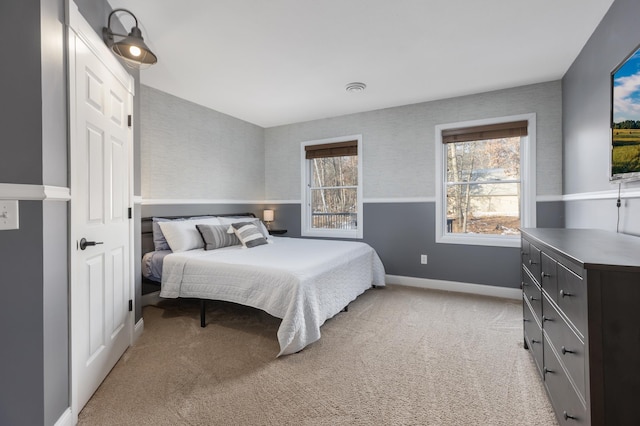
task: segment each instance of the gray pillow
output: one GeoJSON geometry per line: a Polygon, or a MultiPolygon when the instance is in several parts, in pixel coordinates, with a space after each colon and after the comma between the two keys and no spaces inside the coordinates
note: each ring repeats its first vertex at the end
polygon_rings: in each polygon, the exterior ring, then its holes
{"type": "Polygon", "coordinates": [[[234,245],[240,245],[241,243],[236,235],[227,233],[228,225],[208,225],[198,224],[196,227],[202,237],[205,244],[205,250],[211,250],[234,245]]]}
{"type": "Polygon", "coordinates": [[[244,247],[249,248],[255,247],[260,245],[267,244],[267,241],[264,237],[262,233],[257,226],[255,222],[241,222],[230,224],[233,231],[238,238],[241,242],[244,247]]]}

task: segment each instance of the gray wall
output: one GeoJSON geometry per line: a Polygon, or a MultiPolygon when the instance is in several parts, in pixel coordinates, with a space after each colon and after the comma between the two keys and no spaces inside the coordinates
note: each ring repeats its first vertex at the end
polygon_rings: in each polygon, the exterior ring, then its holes
{"type": "MultiPolygon", "coordinates": [[[[640,15],[640,3],[636,0],[616,0],[562,80],[563,85],[564,177],[564,194],[579,198],[566,203],[566,227],[597,228],[615,231],[618,220],[616,201],[617,185],[609,182],[611,71],[640,44],[640,27],[637,22],[640,15]],[[589,199],[588,193],[611,191],[609,195],[601,196],[597,199],[589,199]]],[[[625,200],[620,211],[620,231],[640,236],[640,204],[637,194],[640,187],[640,182],[622,184],[622,194],[634,192],[636,199],[625,200]]]]}
{"type": "MultiPolygon", "coordinates": [[[[0,317],[0,332],[2,339],[0,374],[0,424],[22,425],[53,424],[69,405],[68,334],[67,203],[63,201],[19,201],[20,229],[0,232],[1,285],[3,302],[0,317]]],[[[9,62],[0,67],[0,89],[3,107],[0,121],[3,131],[2,145],[3,153],[0,157],[0,183],[67,186],[67,101],[65,41],[63,0],[4,1],[0,6],[0,32],[6,41],[14,39],[16,34],[23,34],[23,43],[9,62]]]]}
{"type": "MultiPolygon", "coordinates": [[[[537,116],[537,195],[560,196],[562,187],[561,83],[556,81],[493,92],[264,129],[191,103],[143,85],[141,100],[142,128],[141,143],[143,200],[231,200],[231,206],[200,204],[142,205],[142,216],[220,213],[249,210],[259,215],[263,207],[276,209],[274,228],[288,229],[288,236],[300,236],[300,143],[308,140],[363,133],[364,210],[365,220],[364,239],[379,252],[389,274],[510,287],[519,287],[518,248],[435,244],[435,203],[418,200],[435,196],[435,125],[453,122],[535,112],[537,116]],[[420,265],[420,253],[429,255],[429,265],[420,265]],[[399,198],[416,198],[417,202],[393,202],[399,198]],[[266,199],[264,205],[245,202],[266,199]],[[367,202],[381,197],[385,202],[367,202]],[[465,259],[465,268],[460,268],[460,259],[465,259]]],[[[561,227],[565,221],[562,202],[538,203],[538,224],[561,227]]]]}
{"type": "Polygon", "coordinates": [[[270,200],[300,200],[300,142],[353,134],[363,134],[363,182],[364,198],[435,197],[435,125],[440,124],[535,112],[537,116],[537,195],[560,195],[562,190],[562,172],[561,85],[559,81],[545,83],[480,94],[386,109],[265,129],[265,197],[270,200]]]}
{"type": "Polygon", "coordinates": [[[141,86],[141,159],[142,196],[146,199],[262,200],[264,196],[264,149],[263,138],[264,130],[260,127],[184,100],[149,87],[141,86]]]}
{"type": "MultiPolygon", "coordinates": [[[[298,203],[270,205],[276,209],[276,227],[287,228],[290,236],[300,236],[300,142],[352,134],[363,134],[364,240],[378,251],[388,274],[518,288],[520,282],[518,266],[519,248],[435,244],[435,202],[393,202],[399,198],[433,198],[435,194],[435,126],[439,124],[533,112],[537,114],[537,194],[560,197],[562,188],[561,83],[556,81],[456,98],[399,107],[265,129],[265,192],[267,200],[292,200],[298,203]],[[420,265],[420,254],[428,254],[428,265],[420,265]],[[369,202],[368,199],[382,199],[386,202],[369,202]]],[[[538,226],[564,226],[564,210],[561,202],[538,203],[538,226]]]]}

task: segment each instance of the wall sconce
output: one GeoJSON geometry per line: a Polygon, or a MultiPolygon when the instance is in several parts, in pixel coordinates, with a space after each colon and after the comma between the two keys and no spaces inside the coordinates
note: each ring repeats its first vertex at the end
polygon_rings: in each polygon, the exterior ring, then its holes
{"type": "Polygon", "coordinates": [[[270,224],[273,220],[274,222],[274,210],[273,210],[268,209],[263,211],[263,218],[266,224],[268,230],[269,228],[270,230],[270,224]]]}
{"type": "Polygon", "coordinates": [[[130,68],[139,69],[144,69],[149,67],[157,62],[157,57],[148,47],[144,42],[141,31],[138,26],[138,21],[134,14],[128,10],[124,9],[115,9],[109,14],[108,21],[108,26],[103,28],[103,39],[108,47],[117,55],[121,57],[130,68]],[[133,17],[135,24],[128,35],[114,33],[111,29],[111,18],[117,12],[123,12],[127,13],[133,17]],[[117,43],[114,37],[122,37],[117,43]]]}

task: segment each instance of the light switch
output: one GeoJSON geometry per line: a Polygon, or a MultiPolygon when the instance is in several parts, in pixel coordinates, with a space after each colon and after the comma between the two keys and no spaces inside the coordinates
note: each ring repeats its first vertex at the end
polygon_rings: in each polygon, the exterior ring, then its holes
{"type": "Polygon", "coordinates": [[[0,200],[0,230],[8,230],[19,229],[19,221],[18,200],[0,200]]]}

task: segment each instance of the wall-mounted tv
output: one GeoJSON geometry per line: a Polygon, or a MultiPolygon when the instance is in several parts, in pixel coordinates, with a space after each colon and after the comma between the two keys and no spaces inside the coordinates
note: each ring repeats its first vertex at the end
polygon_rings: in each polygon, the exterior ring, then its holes
{"type": "Polygon", "coordinates": [[[622,62],[619,66],[615,68],[611,75],[612,87],[611,141],[612,145],[610,161],[611,166],[610,181],[623,181],[640,179],[640,46],[622,62]]]}

